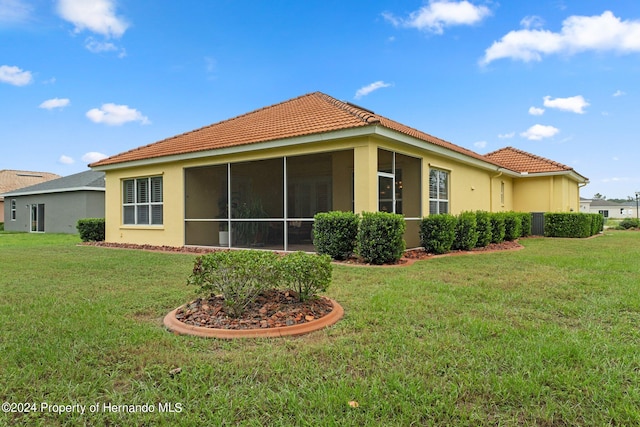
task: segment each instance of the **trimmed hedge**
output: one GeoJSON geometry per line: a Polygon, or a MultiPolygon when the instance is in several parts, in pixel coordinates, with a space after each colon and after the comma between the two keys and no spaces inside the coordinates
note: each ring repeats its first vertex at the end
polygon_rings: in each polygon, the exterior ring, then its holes
{"type": "Polygon", "coordinates": [[[456,232],[457,218],[450,214],[436,214],[423,218],[420,224],[420,242],[427,252],[437,254],[443,254],[450,251],[456,237],[456,232]]]}
{"type": "Polygon", "coordinates": [[[367,262],[373,264],[381,264],[397,262],[402,256],[406,247],[406,244],[403,237],[406,229],[406,224],[403,215],[384,212],[363,212],[357,236],[357,253],[367,262]]]}
{"type": "Polygon", "coordinates": [[[520,215],[515,212],[505,212],[504,215],[505,233],[504,240],[509,241],[513,241],[521,237],[522,233],[522,221],[520,215]]]}
{"type": "Polygon", "coordinates": [[[490,213],[490,218],[492,230],[492,236],[491,243],[502,243],[505,238],[505,217],[504,213],[500,212],[490,213]]]}
{"type": "Polygon", "coordinates": [[[545,229],[545,237],[558,237],[581,238],[589,237],[601,231],[603,222],[602,215],[598,214],[574,213],[544,213],[545,229]]]}
{"type": "Polygon", "coordinates": [[[532,231],[532,213],[520,212],[516,214],[520,215],[521,223],[521,237],[527,237],[531,235],[532,231]]]}
{"type": "Polygon", "coordinates": [[[94,241],[105,241],[105,218],[85,218],[83,219],[79,219],[76,227],[80,235],[80,237],[83,242],[94,241]]]}
{"type": "Polygon", "coordinates": [[[491,243],[492,239],[492,231],[491,214],[486,211],[476,211],[476,220],[478,237],[476,247],[486,247],[491,243]]]}
{"type": "Polygon", "coordinates": [[[358,215],[352,212],[332,211],[333,212],[318,213],[314,216],[313,233],[313,243],[318,254],[327,254],[332,258],[338,260],[343,260],[348,258],[355,250],[360,219],[358,215]]]}
{"type": "Polygon", "coordinates": [[[477,223],[476,214],[473,212],[463,212],[457,216],[457,222],[455,228],[455,237],[452,248],[458,250],[470,250],[474,248],[478,240],[477,223]]]}

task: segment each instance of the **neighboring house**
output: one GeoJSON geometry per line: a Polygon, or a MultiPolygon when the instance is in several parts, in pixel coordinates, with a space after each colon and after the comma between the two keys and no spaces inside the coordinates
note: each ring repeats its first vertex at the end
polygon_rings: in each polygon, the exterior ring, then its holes
{"type": "Polygon", "coordinates": [[[577,211],[579,207],[579,188],[589,181],[569,167],[513,148],[506,148],[484,156],[389,119],[364,108],[315,92],[107,158],[90,165],[93,169],[106,172],[106,241],[113,242],[175,246],[194,245],[233,247],[261,247],[280,250],[310,249],[314,213],[335,210],[359,212],[384,211],[404,214],[407,224],[407,247],[419,246],[419,224],[422,217],[436,213],[457,213],[469,210],[504,211],[577,211]]]}
{"type": "Polygon", "coordinates": [[[581,207],[581,212],[592,213],[600,213],[606,218],[618,219],[633,218],[637,218],[638,214],[635,200],[622,203],[615,202],[603,199],[580,199],[581,207]]]}
{"type": "Polygon", "coordinates": [[[14,170],[0,170],[0,222],[10,221],[10,215],[4,216],[4,193],[28,186],[58,178],[61,176],[52,173],[14,170]]]}
{"type": "Polygon", "coordinates": [[[5,207],[5,215],[8,219],[5,223],[5,230],[10,231],[65,233],[77,233],[76,225],[78,220],[82,218],[103,218],[105,213],[105,181],[103,172],[89,170],[83,172],[34,185],[5,193],[4,197],[8,202],[5,207]]]}

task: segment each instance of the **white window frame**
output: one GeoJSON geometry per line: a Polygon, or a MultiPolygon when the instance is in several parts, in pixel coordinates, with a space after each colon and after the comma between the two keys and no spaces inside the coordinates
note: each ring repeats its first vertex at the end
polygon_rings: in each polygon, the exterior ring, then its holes
{"type": "Polygon", "coordinates": [[[430,168],[429,173],[429,215],[437,214],[450,213],[450,171],[436,168],[430,168]],[[440,183],[443,176],[446,181],[446,195],[440,194],[440,183]],[[432,172],[436,172],[436,176],[437,182],[435,186],[436,194],[434,195],[431,190],[433,186],[432,183],[432,172]],[[440,207],[442,203],[446,203],[446,211],[441,211],[440,207]],[[431,210],[432,205],[435,201],[435,211],[431,210]]]}
{"type": "Polygon", "coordinates": [[[122,225],[162,226],[164,213],[163,210],[163,176],[149,176],[151,177],[129,178],[122,180],[122,225]],[[156,191],[159,183],[159,193],[156,191]]]}
{"type": "Polygon", "coordinates": [[[10,202],[10,220],[12,221],[16,221],[17,217],[17,203],[16,199],[11,199],[10,202]]]}

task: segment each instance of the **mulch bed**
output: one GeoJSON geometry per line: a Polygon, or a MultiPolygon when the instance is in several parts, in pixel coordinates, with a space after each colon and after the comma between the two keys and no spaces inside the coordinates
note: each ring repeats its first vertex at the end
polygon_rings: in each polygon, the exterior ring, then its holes
{"type": "MultiPolygon", "coordinates": [[[[234,318],[225,311],[222,296],[211,296],[207,299],[199,298],[187,304],[176,312],[176,319],[186,324],[202,327],[239,330],[291,326],[308,322],[321,318],[331,312],[333,308],[331,301],[323,297],[314,298],[304,302],[299,302],[293,291],[286,291],[273,289],[262,293],[247,309],[241,317],[234,318]]],[[[400,260],[394,264],[384,264],[389,267],[409,265],[418,260],[424,260],[438,257],[521,249],[521,245],[516,242],[505,242],[497,244],[491,244],[482,248],[476,248],[471,251],[455,251],[442,255],[429,254],[423,248],[408,250],[400,260]]],[[[184,253],[203,254],[226,249],[195,247],[179,247],[110,243],[104,242],[88,242],[83,245],[117,248],[184,253]]],[[[364,266],[370,265],[360,258],[352,257],[337,264],[364,266]]]]}
{"type": "Polygon", "coordinates": [[[233,317],[225,311],[224,300],[221,296],[211,296],[207,299],[199,298],[176,311],[176,319],[186,324],[195,326],[222,329],[248,329],[269,328],[289,326],[305,323],[321,318],[330,313],[334,309],[331,301],[323,297],[313,298],[304,302],[299,302],[293,292],[274,289],[264,292],[250,305],[241,317],[233,317]]]}

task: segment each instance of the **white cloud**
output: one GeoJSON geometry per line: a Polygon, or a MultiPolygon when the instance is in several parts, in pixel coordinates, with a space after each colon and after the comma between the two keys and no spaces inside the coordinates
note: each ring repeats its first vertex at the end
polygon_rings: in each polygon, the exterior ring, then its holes
{"type": "Polygon", "coordinates": [[[498,138],[503,139],[509,139],[514,137],[515,136],[515,132],[512,132],[504,134],[500,134],[499,133],[498,138]]]}
{"type": "Polygon", "coordinates": [[[526,16],[526,17],[522,19],[520,23],[522,27],[527,29],[534,28],[540,28],[544,25],[544,21],[541,17],[537,16],[526,16]]]}
{"type": "Polygon", "coordinates": [[[585,113],[584,108],[590,105],[580,94],[579,96],[575,96],[566,98],[557,98],[553,99],[549,96],[544,96],[544,107],[559,109],[565,111],[573,112],[579,114],[585,113]]]}
{"type": "Polygon", "coordinates": [[[614,16],[612,12],[606,10],[601,16],[571,16],[563,21],[561,32],[556,33],[548,30],[526,28],[509,32],[498,41],[494,42],[485,52],[485,56],[480,62],[483,66],[497,59],[509,58],[526,62],[533,61],[540,61],[543,55],[556,54],[573,54],[585,51],[612,51],[620,53],[640,52],[640,21],[624,21],[614,16]]]}
{"type": "Polygon", "coordinates": [[[65,155],[61,155],[58,161],[60,163],[69,165],[74,163],[75,162],[73,158],[70,157],[65,155]]]}
{"type": "Polygon", "coordinates": [[[93,53],[98,53],[115,51],[119,52],[118,57],[122,58],[126,56],[126,50],[123,48],[121,48],[110,42],[103,42],[96,40],[92,37],[88,37],[85,41],[85,48],[93,53]]]}
{"type": "Polygon", "coordinates": [[[371,93],[372,92],[382,88],[384,88],[392,86],[393,85],[389,83],[385,83],[384,81],[377,81],[375,82],[370,84],[357,90],[355,95],[354,97],[355,99],[359,99],[371,93]]]}
{"type": "Polygon", "coordinates": [[[485,148],[487,145],[487,141],[478,141],[473,144],[475,148],[485,148]]]}
{"type": "Polygon", "coordinates": [[[616,97],[622,96],[627,94],[624,91],[618,90],[611,96],[616,97]]]}
{"type": "Polygon", "coordinates": [[[70,100],[66,98],[54,98],[45,101],[40,104],[39,107],[40,108],[51,110],[55,108],[63,108],[69,105],[70,104],[70,100]]]}
{"type": "Polygon", "coordinates": [[[528,111],[530,115],[540,116],[540,115],[544,114],[545,110],[545,109],[532,106],[533,107],[530,107],[528,111]]]}
{"type": "Polygon", "coordinates": [[[543,140],[541,139],[552,137],[558,133],[560,130],[552,126],[536,124],[530,127],[527,131],[520,133],[521,136],[530,140],[543,140]]]}
{"type": "Polygon", "coordinates": [[[88,152],[82,156],[81,159],[82,161],[87,163],[89,164],[103,159],[108,157],[108,156],[102,153],[96,152],[88,152]]]}
{"type": "Polygon", "coordinates": [[[21,0],[0,0],[0,23],[20,23],[30,20],[33,8],[31,5],[21,0]]]}
{"type": "Polygon", "coordinates": [[[95,123],[103,123],[109,125],[121,125],[128,122],[138,121],[142,124],[150,124],[149,119],[140,112],[135,109],[130,108],[126,105],[118,105],[111,103],[106,103],[101,106],[101,108],[95,108],[88,111],[86,115],[89,119],[95,123]]]}
{"type": "Polygon", "coordinates": [[[119,38],[124,34],[129,25],[124,18],[116,16],[115,11],[115,2],[111,0],[59,0],[57,8],[58,13],[61,17],[75,26],[75,32],[79,33],[86,30],[108,37],[119,38]]]}
{"type": "Polygon", "coordinates": [[[32,83],[32,75],[30,71],[25,71],[16,66],[12,66],[2,65],[0,68],[0,82],[8,83],[17,86],[22,86],[32,83]]]}
{"type": "Polygon", "coordinates": [[[384,13],[383,17],[395,26],[399,26],[413,28],[438,34],[442,34],[445,27],[460,25],[470,25],[475,24],[491,14],[490,10],[485,6],[476,6],[466,0],[457,2],[446,0],[430,0],[428,5],[424,6],[418,10],[410,13],[408,18],[398,18],[389,13],[384,13]]]}

